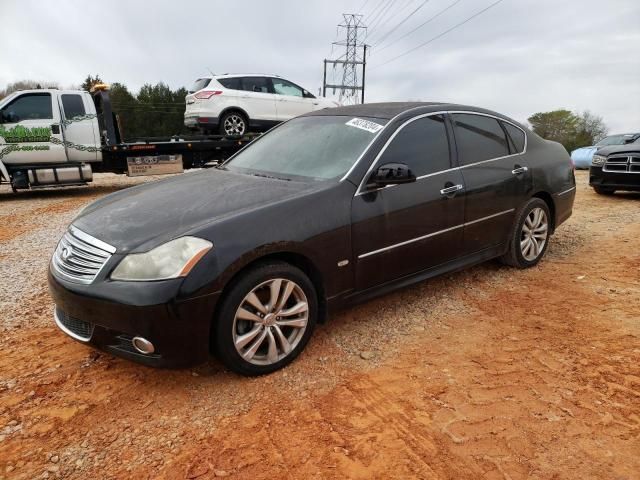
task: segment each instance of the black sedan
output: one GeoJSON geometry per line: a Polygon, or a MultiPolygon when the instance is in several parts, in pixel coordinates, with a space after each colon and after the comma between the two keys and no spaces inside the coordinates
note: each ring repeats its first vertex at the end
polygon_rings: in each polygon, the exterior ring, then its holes
{"type": "Polygon", "coordinates": [[[590,169],[589,182],[597,194],[610,195],[614,194],[616,190],[633,191],[640,192],[640,137],[634,141],[621,146],[608,146],[597,150],[593,157],[590,169]]]}
{"type": "Polygon", "coordinates": [[[495,258],[520,269],[538,264],[555,229],[571,215],[576,188],[571,160],[561,145],[542,139],[513,120],[489,110],[450,104],[386,103],[330,109],[295,118],[270,131],[217,168],[112,193],[86,208],[73,222],[55,250],[50,266],[49,286],[56,305],[55,322],[72,337],[117,355],[153,366],[185,366],[206,360],[211,352],[233,371],[248,375],[266,374],[288,364],[304,349],[317,323],[324,321],[333,310],[447,272],[495,258]]]}

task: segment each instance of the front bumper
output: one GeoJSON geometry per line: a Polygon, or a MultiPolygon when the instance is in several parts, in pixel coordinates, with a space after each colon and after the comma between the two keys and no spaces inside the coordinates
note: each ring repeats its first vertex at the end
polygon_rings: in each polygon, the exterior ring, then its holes
{"type": "Polygon", "coordinates": [[[205,362],[209,357],[210,328],[219,293],[187,299],[178,299],[178,293],[182,279],[157,282],[111,282],[129,284],[124,288],[116,289],[98,285],[78,285],[61,280],[49,271],[48,280],[50,292],[56,305],[56,322],[61,329],[77,340],[118,356],[150,366],[176,368],[185,367],[205,362]],[[154,343],[155,351],[150,354],[138,353],[130,341],[137,335],[154,343]]]}
{"type": "Polygon", "coordinates": [[[630,191],[640,191],[640,173],[623,172],[617,173],[603,171],[602,167],[592,165],[590,168],[589,177],[589,182],[590,186],[630,191]]]}

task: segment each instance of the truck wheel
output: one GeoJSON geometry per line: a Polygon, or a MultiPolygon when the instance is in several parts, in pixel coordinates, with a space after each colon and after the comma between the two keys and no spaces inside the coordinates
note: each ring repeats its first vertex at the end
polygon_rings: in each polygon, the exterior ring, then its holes
{"type": "Polygon", "coordinates": [[[595,192],[600,195],[613,195],[615,192],[615,190],[613,189],[596,186],[593,187],[595,192]]]}
{"type": "Polygon", "coordinates": [[[516,215],[514,227],[508,241],[508,252],[500,258],[502,263],[522,269],[536,265],[544,255],[548,246],[550,231],[550,215],[548,206],[542,199],[534,197],[519,209],[516,215]]]}
{"type": "Polygon", "coordinates": [[[240,277],[225,294],[212,331],[214,352],[227,368],[239,374],[253,376],[270,373],[283,367],[295,359],[305,347],[311,336],[316,323],[318,312],[318,304],[317,295],[313,284],[301,270],[285,262],[269,262],[253,268],[240,277]]]}
{"type": "Polygon", "coordinates": [[[244,115],[236,111],[232,111],[224,114],[221,119],[219,128],[221,135],[230,136],[241,136],[248,132],[248,122],[244,115]]]}

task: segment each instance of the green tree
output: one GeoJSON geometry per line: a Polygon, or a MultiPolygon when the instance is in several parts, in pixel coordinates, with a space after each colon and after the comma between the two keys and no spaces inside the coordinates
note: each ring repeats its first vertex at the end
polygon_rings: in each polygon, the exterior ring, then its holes
{"type": "Polygon", "coordinates": [[[59,84],[55,82],[47,82],[31,80],[21,80],[8,84],[4,89],[0,89],[0,99],[5,97],[16,91],[23,90],[33,89],[48,88],[59,88],[59,84]]]}
{"type": "Polygon", "coordinates": [[[534,114],[528,120],[535,132],[543,138],[561,143],[566,148],[568,152],[580,147],[592,145],[605,136],[607,132],[607,128],[602,118],[587,111],[579,114],[564,109],[547,112],[542,112],[534,114]]]}
{"type": "Polygon", "coordinates": [[[97,75],[93,77],[89,74],[84,81],[81,86],[81,89],[86,91],[90,91],[93,86],[97,84],[103,83],[103,82],[99,75],[97,75]]]}

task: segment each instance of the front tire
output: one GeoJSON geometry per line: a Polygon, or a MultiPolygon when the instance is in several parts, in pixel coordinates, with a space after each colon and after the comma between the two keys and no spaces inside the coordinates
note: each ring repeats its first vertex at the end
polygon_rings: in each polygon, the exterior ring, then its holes
{"type": "Polygon", "coordinates": [[[528,268],[537,264],[544,255],[548,246],[550,234],[550,213],[546,202],[539,198],[532,198],[517,211],[515,224],[508,242],[508,252],[499,259],[505,264],[518,268],[528,268]]]}
{"type": "Polygon", "coordinates": [[[219,132],[221,135],[235,137],[245,135],[248,131],[248,122],[245,116],[239,112],[235,111],[225,113],[221,118],[219,126],[219,132]]]}
{"type": "Polygon", "coordinates": [[[212,344],[217,355],[227,368],[242,375],[253,376],[267,374],[284,367],[296,358],[306,346],[314,330],[318,313],[318,303],[316,291],[313,284],[301,270],[285,262],[269,262],[258,266],[248,271],[233,283],[223,299],[213,330],[212,344]]]}

